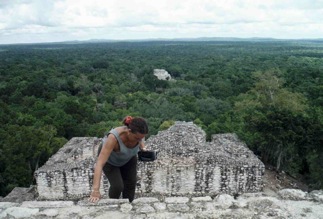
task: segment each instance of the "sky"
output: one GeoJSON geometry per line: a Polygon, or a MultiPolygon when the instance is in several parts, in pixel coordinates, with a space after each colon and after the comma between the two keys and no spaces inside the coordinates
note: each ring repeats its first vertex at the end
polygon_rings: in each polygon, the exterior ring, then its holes
{"type": "Polygon", "coordinates": [[[258,37],[284,39],[312,39],[323,38],[323,0],[0,0],[0,44],[33,43],[54,42],[99,39],[121,40],[190,38],[205,37],[234,37],[243,38],[258,37]]]}

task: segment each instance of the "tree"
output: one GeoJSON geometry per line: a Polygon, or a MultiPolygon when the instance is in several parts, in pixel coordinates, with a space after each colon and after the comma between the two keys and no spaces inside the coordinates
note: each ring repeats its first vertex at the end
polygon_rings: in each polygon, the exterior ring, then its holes
{"type": "Polygon", "coordinates": [[[18,186],[23,187],[29,187],[33,182],[33,173],[37,168],[45,163],[50,156],[66,143],[66,139],[57,137],[55,137],[56,133],[56,129],[52,126],[44,126],[38,128],[31,126],[8,125],[4,130],[7,134],[5,135],[1,133],[2,140],[1,143],[0,148],[3,153],[3,161],[5,168],[1,174],[4,181],[5,181],[4,186],[1,190],[6,193],[12,190],[13,188],[18,186]]]}
{"type": "Polygon", "coordinates": [[[245,126],[244,130],[240,133],[255,151],[260,151],[264,161],[274,164],[278,170],[284,169],[293,175],[302,169],[301,163],[304,157],[300,158],[300,151],[302,147],[302,141],[305,130],[304,124],[305,110],[307,109],[306,100],[300,93],[292,93],[282,86],[283,82],[279,76],[280,71],[274,70],[270,70],[265,72],[255,72],[256,81],[255,86],[245,94],[240,95],[235,105],[235,112],[239,114],[243,119],[245,126]]]}
{"type": "Polygon", "coordinates": [[[172,126],[174,123],[174,121],[170,120],[166,120],[168,121],[165,121],[160,125],[159,130],[165,130],[172,126]]]}
{"type": "Polygon", "coordinates": [[[196,113],[199,119],[201,119],[203,123],[207,126],[209,125],[215,120],[222,114],[223,114],[231,109],[231,107],[228,102],[222,100],[209,97],[204,99],[199,99],[195,102],[198,107],[198,112],[196,113]]]}
{"type": "Polygon", "coordinates": [[[323,146],[322,148],[323,142],[323,109],[320,107],[315,107],[310,110],[310,115],[308,119],[307,126],[306,141],[304,147],[306,148],[303,152],[304,156],[306,156],[306,164],[308,168],[304,170],[303,174],[307,176],[308,178],[309,185],[311,189],[323,189],[323,162],[322,164],[323,156],[323,146]]]}

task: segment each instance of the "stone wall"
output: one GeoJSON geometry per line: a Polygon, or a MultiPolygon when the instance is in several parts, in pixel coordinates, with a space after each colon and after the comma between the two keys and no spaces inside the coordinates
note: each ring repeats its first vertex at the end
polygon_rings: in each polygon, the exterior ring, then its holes
{"type": "Polygon", "coordinates": [[[93,171],[97,149],[100,145],[101,139],[97,138],[81,137],[76,138],[73,138],[48,160],[45,165],[38,169],[35,173],[38,195],[39,193],[39,199],[56,200],[68,200],[77,199],[86,196],[88,196],[91,188],[94,169],[93,171]]]}
{"type": "MultiPolygon", "coordinates": [[[[223,193],[233,195],[249,192],[258,192],[262,190],[262,177],[265,168],[262,162],[233,134],[226,134],[212,135],[212,142],[206,142],[206,136],[203,130],[191,122],[177,122],[171,127],[146,140],[147,149],[158,150],[158,159],[153,162],[138,162],[138,173],[137,196],[195,196],[208,195],[213,196],[223,193]]],[[[48,161],[45,165],[36,171],[37,188],[39,195],[39,199],[54,200],[66,200],[77,199],[90,195],[93,173],[93,168],[101,138],[73,138],[52,157],[48,161]]],[[[104,175],[101,184],[101,194],[106,195],[109,185],[104,175]]]]}
{"type": "Polygon", "coordinates": [[[177,122],[167,130],[159,132],[158,135],[150,137],[147,141],[148,148],[159,151],[158,157],[157,161],[150,163],[139,163],[138,174],[140,178],[139,185],[137,191],[142,194],[166,195],[190,195],[194,196],[203,195],[215,195],[220,193],[224,193],[233,195],[248,192],[258,192],[262,190],[262,178],[265,168],[262,162],[248,149],[244,143],[240,141],[236,135],[232,134],[224,134],[212,135],[212,142],[206,142],[206,137],[205,133],[202,129],[190,122],[177,122]]]}
{"type": "Polygon", "coordinates": [[[39,219],[50,218],[54,219],[71,218],[88,218],[103,219],[107,218],[142,219],[167,219],[171,218],[190,219],[213,219],[234,218],[238,219],[253,218],[262,218],[281,219],[285,218],[302,219],[314,219],[323,218],[323,191],[313,191],[309,194],[298,190],[281,190],[278,195],[274,197],[259,193],[247,193],[235,198],[226,194],[220,194],[214,198],[209,196],[197,197],[166,197],[162,198],[150,197],[145,197],[137,198],[131,203],[126,199],[102,199],[96,204],[88,202],[86,198],[76,201],[24,201],[20,203],[16,202],[0,202],[0,218],[14,218],[39,219]]]}

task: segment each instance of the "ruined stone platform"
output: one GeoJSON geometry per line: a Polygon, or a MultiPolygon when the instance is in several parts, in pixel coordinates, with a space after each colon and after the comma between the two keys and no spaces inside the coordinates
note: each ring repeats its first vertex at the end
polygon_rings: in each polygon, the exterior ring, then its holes
{"type": "MultiPolygon", "coordinates": [[[[191,122],[177,122],[168,129],[148,138],[146,142],[147,149],[158,150],[158,159],[153,162],[138,162],[138,172],[137,197],[143,197],[148,196],[152,197],[185,196],[190,197],[207,196],[214,197],[219,194],[236,195],[244,193],[256,193],[262,191],[262,177],[265,170],[264,164],[259,160],[235,134],[223,134],[213,135],[211,142],[207,142],[205,132],[200,128],[191,122]]],[[[54,155],[50,158],[46,164],[37,170],[35,174],[39,199],[50,200],[74,200],[89,196],[91,189],[93,173],[93,169],[101,139],[83,137],[85,138],[73,138],[54,155]]],[[[101,189],[101,194],[106,195],[109,186],[108,181],[102,176],[101,189]]]]}
{"type": "Polygon", "coordinates": [[[301,219],[305,218],[310,219],[314,219],[323,218],[323,191],[314,191],[310,193],[306,193],[299,190],[280,190],[277,197],[266,196],[264,193],[246,193],[236,198],[226,194],[220,194],[213,199],[209,196],[197,197],[166,197],[162,198],[150,197],[144,197],[135,199],[132,203],[125,199],[102,199],[96,204],[88,202],[86,198],[76,201],[25,201],[20,203],[14,202],[0,202],[0,218],[9,219],[15,218],[42,219],[47,218],[64,219],[68,218],[99,219],[111,218],[116,219],[149,219],[153,218],[158,219],[167,219],[171,218],[186,219],[195,219],[238,218],[242,219],[249,218],[261,218],[282,219],[286,218],[301,219]]]}

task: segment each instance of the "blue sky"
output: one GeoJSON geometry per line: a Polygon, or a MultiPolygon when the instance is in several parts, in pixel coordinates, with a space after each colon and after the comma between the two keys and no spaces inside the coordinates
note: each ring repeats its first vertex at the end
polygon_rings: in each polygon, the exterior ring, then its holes
{"type": "Polygon", "coordinates": [[[268,37],[284,39],[317,38],[323,38],[323,0],[161,0],[157,1],[151,0],[0,0],[0,44],[50,42],[56,42],[74,40],[105,39],[113,39],[117,40],[132,39],[183,38],[208,37],[239,37],[243,38],[254,37],[268,37]]]}

